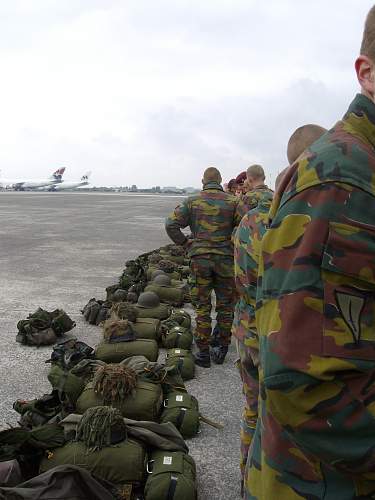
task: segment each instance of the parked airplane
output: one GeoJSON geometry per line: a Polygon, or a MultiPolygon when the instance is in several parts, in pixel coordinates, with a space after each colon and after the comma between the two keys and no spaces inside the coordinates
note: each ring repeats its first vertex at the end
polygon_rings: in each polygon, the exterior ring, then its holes
{"type": "Polygon", "coordinates": [[[73,189],[78,187],[85,186],[89,184],[89,178],[91,174],[91,172],[87,172],[86,174],[81,177],[80,181],[64,181],[60,183],[56,184],[55,184],[47,189],[50,191],[59,191],[69,189],[73,189]]]}
{"type": "Polygon", "coordinates": [[[28,189],[34,189],[46,186],[50,186],[58,184],[62,182],[62,177],[65,171],[65,166],[55,171],[49,178],[45,179],[10,179],[0,178],[0,188],[7,189],[13,189],[17,191],[22,191],[28,189]]]}

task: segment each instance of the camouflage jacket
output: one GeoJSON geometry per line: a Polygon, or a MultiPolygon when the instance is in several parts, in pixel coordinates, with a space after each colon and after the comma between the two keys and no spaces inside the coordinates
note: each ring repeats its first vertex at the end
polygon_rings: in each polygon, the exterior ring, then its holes
{"type": "Polygon", "coordinates": [[[260,185],[243,195],[239,201],[237,209],[240,216],[243,217],[248,211],[253,209],[257,207],[258,203],[262,200],[267,199],[271,204],[273,196],[273,191],[265,185],[260,185]]]}
{"type": "Polygon", "coordinates": [[[268,221],[268,216],[271,202],[266,195],[254,209],[249,211],[242,219],[234,235],[234,251],[235,281],[239,299],[236,303],[232,331],[234,336],[243,341],[247,338],[248,340],[247,344],[252,343],[256,344],[248,346],[258,349],[258,342],[255,333],[255,310],[258,267],[261,243],[262,238],[265,232],[268,221]]]}
{"type": "Polygon", "coordinates": [[[181,205],[177,206],[173,213],[167,218],[165,226],[168,234],[174,243],[184,246],[187,242],[186,236],[182,233],[181,229],[189,226],[192,234],[192,241],[189,245],[188,250],[189,257],[206,254],[233,255],[233,244],[231,239],[234,227],[238,225],[241,220],[236,211],[237,205],[237,199],[232,195],[224,192],[221,186],[216,183],[207,183],[201,192],[186,199],[181,205]]]}
{"type": "Polygon", "coordinates": [[[258,281],[256,323],[260,344],[261,419],[258,423],[248,469],[246,498],[287,500],[294,499],[354,499],[375,498],[375,226],[375,105],[363,95],[357,95],[343,119],[309,148],[287,172],[276,194],[270,213],[272,222],[263,239],[258,281]]]}

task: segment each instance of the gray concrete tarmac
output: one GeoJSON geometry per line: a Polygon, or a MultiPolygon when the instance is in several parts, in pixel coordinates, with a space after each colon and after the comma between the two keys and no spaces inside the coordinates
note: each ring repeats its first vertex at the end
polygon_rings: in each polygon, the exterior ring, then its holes
{"type": "MultiPolygon", "coordinates": [[[[129,194],[1,192],[0,197],[0,322],[1,342],[0,375],[0,427],[5,428],[9,424],[16,425],[17,415],[11,407],[17,398],[30,399],[51,391],[46,377],[48,366],[44,362],[50,355],[51,347],[38,348],[22,346],[15,342],[16,322],[40,306],[48,310],[63,308],[78,324],[71,334],[93,346],[100,340],[101,329],[84,322],[79,311],[91,297],[105,298],[105,287],[116,282],[123,269],[125,261],[169,242],[164,230],[164,218],[180,201],[179,197],[129,194]]],[[[196,378],[188,384],[189,391],[199,399],[201,413],[225,425],[222,431],[203,424],[200,436],[188,441],[190,452],[198,464],[199,500],[232,500],[240,498],[239,483],[239,434],[241,409],[243,402],[239,377],[234,364],[236,355],[232,345],[227,362],[221,366],[214,365],[210,370],[198,368],[196,378]]]]}

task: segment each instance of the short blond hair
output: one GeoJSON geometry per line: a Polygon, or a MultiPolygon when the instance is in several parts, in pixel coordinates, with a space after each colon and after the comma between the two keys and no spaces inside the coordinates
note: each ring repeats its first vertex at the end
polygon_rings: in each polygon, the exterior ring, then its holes
{"type": "Polygon", "coordinates": [[[255,164],[248,167],[246,173],[248,179],[253,179],[265,181],[265,174],[264,170],[262,166],[257,164],[255,164]]]}
{"type": "Polygon", "coordinates": [[[367,15],[365,23],[362,41],[360,50],[360,54],[367,56],[375,62],[375,4],[370,10],[367,15]]]}
{"type": "Polygon", "coordinates": [[[216,182],[220,184],[222,181],[222,179],[220,171],[215,167],[209,167],[204,171],[203,176],[203,183],[205,184],[211,182],[216,182]]]}
{"type": "Polygon", "coordinates": [[[289,164],[293,164],[302,153],[306,149],[310,146],[324,134],[327,130],[319,125],[311,124],[307,124],[296,129],[289,139],[287,149],[287,156],[289,164]]]}

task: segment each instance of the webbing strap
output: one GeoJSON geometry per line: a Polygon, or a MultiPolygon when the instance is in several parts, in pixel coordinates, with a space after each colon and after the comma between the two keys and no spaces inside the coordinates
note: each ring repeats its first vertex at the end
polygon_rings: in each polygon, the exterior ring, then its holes
{"type": "Polygon", "coordinates": [[[176,426],[178,430],[180,430],[182,426],[184,418],[186,414],[187,409],[185,408],[180,408],[180,411],[176,421],[176,426]]]}
{"type": "Polygon", "coordinates": [[[171,479],[167,495],[166,500],[174,500],[174,496],[176,491],[178,478],[179,477],[171,475],[171,479]]]}

